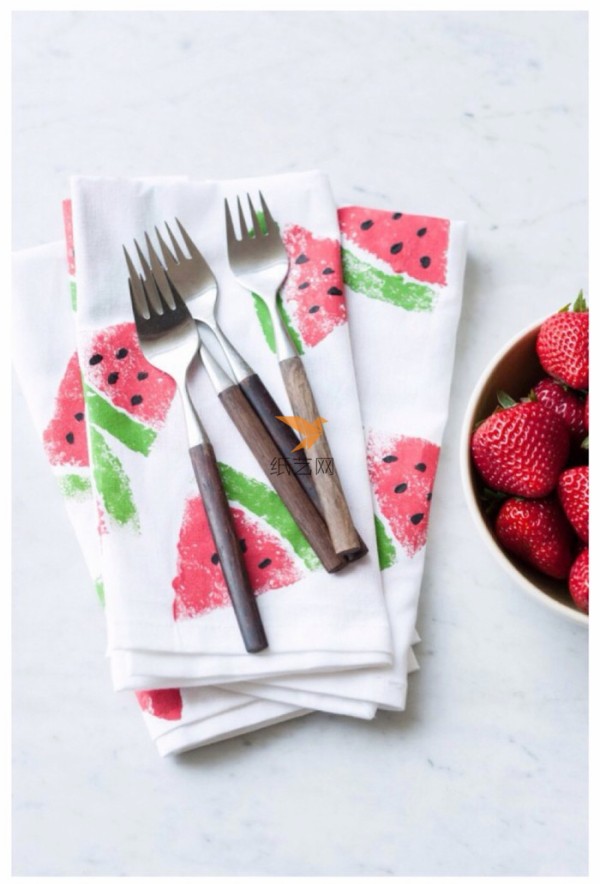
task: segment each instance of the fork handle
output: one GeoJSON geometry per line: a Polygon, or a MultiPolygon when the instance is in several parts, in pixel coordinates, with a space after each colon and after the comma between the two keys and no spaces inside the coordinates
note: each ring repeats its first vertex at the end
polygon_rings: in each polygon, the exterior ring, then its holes
{"type": "MultiPolygon", "coordinates": [[[[298,438],[290,426],[277,419],[283,413],[262,381],[258,374],[253,373],[240,381],[240,387],[272,438],[283,457],[287,457],[298,444],[298,438]]],[[[303,467],[295,473],[304,490],[318,510],[321,512],[321,502],[312,477],[304,449],[295,452],[294,456],[303,467]]],[[[359,535],[360,549],[345,556],[350,561],[355,561],[368,553],[368,547],[359,535]]]]}
{"type": "MultiPolygon", "coordinates": [[[[270,394],[258,374],[254,373],[240,381],[240,386],[243,392],[269,433],[283,457],[288,457],[292,451],[298,444],[299,440],[294,431],[290,426],[277,419],[283,413],[270,394]]],[[[320,501],[311,476],[304,450],[300,449],[293,454],[302,466],[296,473],[298,480],[317,508],[320,508],[320,501]]]]}
{"type": "Polygon", "coordinates": [[[335,552],[325,523],[322,516],[304,491],[295,472],[271,470],[272,464],[280,459],[280,452],[276,445],[238,385],[232,385],[219,393],[219,398],[233,422],[246,442],[274,489],[279,495],[290,514],[328,572],[337,572],[349,563],[335,552]]]}
{"type": "MultiPolygon", "coordinates": [[[[334,548],[339,555],[353,555],[361,550],[361,540],[354,526],[347,502],[338,476],[336,472],[331,451],[323,428],[321,435],[311,447],[317,465],[319,460],[333,463],[333,473],[315,469],[314,474],[314,481],[321,503],[324,518],[330,533],[334,548]]],[[[312,423],[319,418],[319,413],[304,366],[299,355],[280,361],[280,367],[285,386],[294,412],[312,423]]]]}
{"type": "Polygon", "coordinates": [[[221,566],[246,650],[250,653],[256,653],[269,647],[254,594],[247,574],[239,541],[235,532],[231,512],[222,484],[213,447],[209,442],[203,442],[189,449],[194,471],[221,566]]]}

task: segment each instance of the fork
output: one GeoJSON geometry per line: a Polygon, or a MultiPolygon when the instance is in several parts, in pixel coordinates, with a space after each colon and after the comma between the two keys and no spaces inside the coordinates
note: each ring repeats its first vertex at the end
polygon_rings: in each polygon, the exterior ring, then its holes
{"type": "MultiPolygon", "coordinates": [[[[277,294],[287,275],[289,268],[289,259],[278,228],[261,192],[259,196],[265,230],[261,224],[249,195],[247,197],[253,231],[249,232],[239,196],[237,202],[241,239],[236,236],[229,204],[225,199],[227,242],[230,266],[239,283],[262,298],[269,309],[274,330],[277,359],[294,414],[314,423],[320,415],[304,366],[283,324],[277,305],[277,294]]],[[[354,526],[338,475],[334,471],[315,471],[313,477],[325,520],[336,552],[341,555],[351,556],[366,549],[354,526]]],[[[312,447],[316,462],[331,464],[333,459],[324,429],[312,447]]]]}
{"type": "MultiPolygon", "coordinates": [[[[286,456],[299,442],[292,428],[278,420],[282,412],[257,373],[248,364],[221,329],[216,316],[216,309],[218,297],[218,285],[210,266],[180,221],[176,218],[176,223],[188,253],[186,254],[166,222],[165,226],[171,243],[170,249],[156,226],[155,231],[164,263],[163,268],[147,233],[145,239],[152,272],[157,275],[165,269],[196,320],[209,328],[214,334],[237,382],[270,434],[282,455],[286,456]]],[[[313,501],[318,504],[319,499],[309,472],[304,451],[300,450],[298,459],[307,467],[297,473],[300,482],[313,501]]]]}
{"type": "Polygon", "coordinates": [[[244,644],[248,652],[255,653],[265,649],[268,645],[257,605],[244,564],[242,551],[234,527],[231,514],[221,481],[214,450],[188,394],[186,381],[188,368],[197,353],[199,336],[196,325],[175,287],[166,275],[159,281],[152,275],[144,279],[138,274],[128,253],[124,247],[129,276],[129,293],[140,345],[145,358],[152,364],[172,377],[176,383],[184,411],[191,460],[208,521],[244,644]]]}
{"type": "MultiPolygon", "coordinates": [[[[300,484],[298,474],[274,471],[270,467],[279,461],[280,451],[262,420],[246,397],[246,391],[232,379],[198,337],[197,344],[198,354],[219,399],[272,485],[279,495],[298,526],[328,572],[337,572],[349,563],[335,552],[326,525],[318,508],[300,484]]],[[[143,272],[140,276],[142,284],[154,279],[160,288],[168,292],[170,279],[179,295],[184,295],[174,283],[171,272],[163,267],[147,233],[145,237],[150,263],[136,242],[136,248],[143,272]]],[[[190,273],[196,273],[196,279],[204,281],[204,291],[208,291],[211,300],[215,302],[217,284],[210,268],[198,250],[194,247],[197,256],[194,260],[197,271],[186,268],[187,287],[183,287],[183,292],[190,291],[190,273]]],[[[185,257],[181,249],[175,249],[180,258],[175,264],[169,259],[169,268],[177,270],[185,257]]],[[[191,306],[195,317],[199,314],[198,305],[201,299],[196,297],[191,306]]],[[[233,363],[243,362],[231,344],[233,363]]],[[[201,314],[210,318],[209,309],[201,314]]],[[[199,289],[196,283],[194,293],[199,289]]],[[[270,397],[265,387],[265,395],[270,397]]],[[[169,229],[172,240],[176,243],[169,229]]]]}

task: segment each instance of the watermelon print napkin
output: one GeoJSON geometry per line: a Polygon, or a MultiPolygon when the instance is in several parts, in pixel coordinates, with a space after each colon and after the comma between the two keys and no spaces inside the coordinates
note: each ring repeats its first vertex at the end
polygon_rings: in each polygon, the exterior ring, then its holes
{"type": "Polygon", "coordinates": [[[347,310],[366,441],[379,559],[394,647],[394,666],[376,671],[289,677],[239,685],[235,689],[278,701],[293,699],[295,690],[300,702],[315,709],[332,695],[375,702],[381,709],[404,710],[409,673],[418,667],[411,647],[419,640],[415,630],[431,502],[442,437],[447,417],[457,327],[460,315],[466,254],[466,225],[462,222],[391,211],[350,206],[338,209],[347,310]]]}

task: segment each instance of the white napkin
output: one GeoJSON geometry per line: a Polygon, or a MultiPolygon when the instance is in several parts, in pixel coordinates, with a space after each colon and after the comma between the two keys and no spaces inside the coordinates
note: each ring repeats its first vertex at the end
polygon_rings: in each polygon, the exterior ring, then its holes
{"type": "MultiPolygon", "coordinates": [[[[144,391],[144,422],[156,435],[142,454],[123,432],[120,439],[103,429],[89,431],[104,447],[91,449],[100,464],[119,458],[109,484],[101,474],[95,485],[99,507],[103,508],[102,561],[108,631],[108,653],[126,658],[120,670],[149,689],[168,680],[176,687],[182,679],[194,679],[196,684],[213,684],[298,671],[318,671],[390,664],[390,634],[375,555],[368,556],[339,574],[327,575],[295,532],[276,536],[252,508],[255,493],[270,493],[265,477],[218,402],[204,371],[195,378],[193,394],[220,461],[225,462],[233,506],[244,506],[245,532],[263,532],[286,564],[272,579],[275,586],[259,594],[259,606],[271,647],[259,655],[246,655],[230,605],[207,608],[202,597],[190,613],[186,519],[197,490],[186,448],[182,409],[166,385],[135,382],[139,365],[119,362],[120,352],[134,359],[126,268],[121,247],[165,220],[181,219],[213,269],[220,285],[220,319],[225,331],[265,381],[284,411],[290,410],[277,365],[258,320],[253,298],[236,283],[227,264],[224,248],[223,197],[256,190],[257,180],[199,184],[167,181],[162,184],[121,180],[75,179],[72,189],[74,239],[77,264],[77,339],[84,381],[104,398],[96,414],[102,423],[105,397],[122,407],[144,391]],[[125,505],[108,500],[102,485],[119,483],[125,505]]],[[[368,480],[347,323],[324,315],[324,325],[315,332],[313,321],[304,359],[320,409],[329,418],[328,433],[336,464],[358,528],[371,549],[375,549],[368,480]]],[[[318,172],[261,179],[260,184],[283,231],[308,231],[319,247],[331,240],[334,260],[338,221],[326,178],[318,172]]]]}
{"type": "Polygon", "coordinates": [[[331,694],[349,699],[368,701],[382,708],[401,710],[405,708],[408,674],[419,666],[410,646],[418,641],[415,626],[424,561],[430,502],[448,408],[457,327],[461,308],[466,252],[466,225],[462,222],[385,210],[346,207],[339,210],[348,311],[354,361],[367,444],[368,461],[376,518],[385,598],[393,635],[394,661],[393,668],[336,675],[295,676],[237,685],[235,689],[278,701],[293,702],[295,689],[299,703],[321,709],[331,694]]]}

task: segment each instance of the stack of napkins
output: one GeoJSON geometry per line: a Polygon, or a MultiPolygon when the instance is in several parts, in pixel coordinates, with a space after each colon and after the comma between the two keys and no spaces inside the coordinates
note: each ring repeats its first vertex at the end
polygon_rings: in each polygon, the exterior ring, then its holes
{"type": "Polygon", "coordinates": [[[446,418],[464,269],[466,232],[464,223],[379,209],[336,206],[325,174],[311,172],[233,181],[74,179],[65,208],[65,241],[17,253],[14,258],[14,363],[104,609],[109,660],[115,689],[134,691],[153,740],[162,755],[180,752],[316,710],[371,719],[379,708],[403,710],[409,672],[418,667],[412,651],[431,497],[446,418]],[[291,261],[282,294],[282,316],[305,365],[355,525],[371,552],[337,574],[327,574],[230,420],[203,370],[191,375],[191,395],[213,444],[270,647],[257,655],[245,653],[189,459],[182,405],[172,380],[146,362],[135,334],[123,251],[179,218],[213,270],[219,286],[218,319],[225,333],[262,379],[285,416],[292,414],[274,352],[273,330],[262,300],[238,285],[227,261],[224,201],[262,191],[278,224],[291,261]]]}

